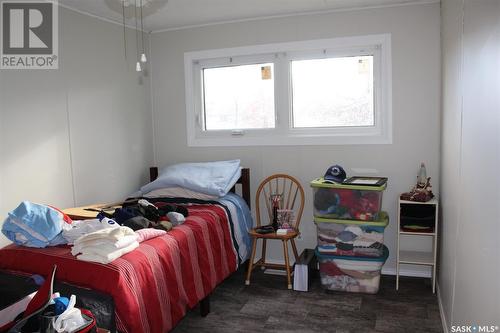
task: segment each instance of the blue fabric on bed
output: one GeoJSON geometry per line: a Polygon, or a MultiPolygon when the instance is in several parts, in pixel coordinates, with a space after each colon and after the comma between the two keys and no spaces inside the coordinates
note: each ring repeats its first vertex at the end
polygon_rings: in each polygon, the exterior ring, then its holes
{"type": "Polygon", "coordinates": [[[61,213],[56,210],[45,205],[33,203],[28,201],[23,201],[18,207],[9,213],[2,226],[2,233],[10,240],[16,244],[29,247],[42,248],[49,246],[53,246],[66,243],[61,234],[64,221],[61,213]]]}
{"type": "Polygon", "coordinates": [[[227,195],[219,199],[218,201],[227,206],[230,206],[226,203],[228,202],[234,205],[236,209],[236,219],[233,218],[233,223],[238,224],[237,226],[240,231],[235,235],[239,246],[238,253],[239,251],[239,256],[242,262],[250,257],[251,245],[251,240],[248,232],[253,226],[253,221],[250,210],[244,199],[238,195],[230,192],[227,195]]]}
{"type": "Polygon", "coordinates": [[[240,160],[232,160],[228,161],[222,161],[198,163],[185,163],[173,165],[165,168],[161,170],[157,179],[141,188],[141,193],[147,193],[157,189],[178,186],[198,192],[221,197],[227,194],[241,176],[240,160]]]}

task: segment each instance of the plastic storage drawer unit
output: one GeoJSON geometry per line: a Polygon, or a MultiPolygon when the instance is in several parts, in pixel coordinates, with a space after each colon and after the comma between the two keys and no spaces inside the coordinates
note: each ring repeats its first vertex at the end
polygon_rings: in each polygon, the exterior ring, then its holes
{"type": "Polygon", "coordinates": [[[321,177],[309,183],[313,189],[314,205],[314,216],[319,217],[338,219],[371,220],[377,220],[381,209],[382,199],[382,194],[386,187],[386,182],[379,186],[338,184],[326,181],[321,177]]]}
{"type": "Polygon", "coordinates": [[[362,257],[351,257],[320,254],[316,249],[316,255],[319,262],[321,282],[322,286],[329,290],[374,294],[378,292],[380,281],[381,270],[389,254],[388,248],[384,246],[383,252],[383,256],[378,258],[362,257]]]}
{"type": "Polygon", "coordinates": [[[350,256],[360,256],[379,257],[383,255],[384,231],[390,221],[387,212],[380,212],[378,221],[362,221],[335,219],[330,219],[315,217],[314,221],[317,227],[317,235],[318,251],[323,254],[328,254],[350,256]]]}

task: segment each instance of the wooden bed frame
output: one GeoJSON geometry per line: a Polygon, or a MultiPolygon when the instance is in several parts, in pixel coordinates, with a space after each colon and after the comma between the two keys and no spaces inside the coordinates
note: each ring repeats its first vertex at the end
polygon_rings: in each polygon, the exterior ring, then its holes
{"type": "MultiPolygon", "coordinates": [[[[246,202],[249,208],[251,207],[250,188],[250,168],[241,168],[241,176],[236,183],[241,185],[241,196],[246,202]]],[[[210,295],[208,295],[199,302],[200,308],[200,313],[202,317],[206,317],[210,311],[210,295]]],[[[158,167],[150,167],[150,180],[151,182],[157,179],[159,172],[158,167]]],[[[236,192],[236,184],[230,191],[234,193],[236,192]]]]}
{"type": "MultiPolygon", "coordinates": [[[[250,169],[248,168],[242,168],[241,171],[241,176],[236,183],[241,185],[242,198],[246,201],[246,202],[249,208],[251,207],[250,188],[250,169]]],[[[158,167],[150,167],[150,180],[151,182],[157,179],[158,177],[158,171],[159,173],[158,167]]],[[[231,190],[231,192],[235,193],[236,191],[236,186],[234,186],[231,190]]]]}

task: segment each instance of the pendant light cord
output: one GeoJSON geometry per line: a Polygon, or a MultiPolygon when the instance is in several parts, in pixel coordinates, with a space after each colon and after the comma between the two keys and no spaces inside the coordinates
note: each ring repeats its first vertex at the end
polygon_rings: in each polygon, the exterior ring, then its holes
{"type": "Polygon", "coordinates": [[[127,53],[126,36],[126,32],[125,15],[125,0],[122,0],[122,12],[123,28],[124,46],[124,54],[125,60],[127,63],[127,53]]]}
{"type": "Polygon", "coordinates": [[[143,0],[140,0],[140,5],[141,5],[140,9],[141,21],[141,33],[142,49],[142,53],[145,54],[144,37],[143,19],[143,0]]]}
{"type": "Polygon", "coordinates": [[[135,9],[134,7],[135,13],[135,20],[136,38],[136,45],[137,61],[139,61],[139,46],[138,29],[138,25],[137,8],[137,0],[135,0],[135,9]]]}

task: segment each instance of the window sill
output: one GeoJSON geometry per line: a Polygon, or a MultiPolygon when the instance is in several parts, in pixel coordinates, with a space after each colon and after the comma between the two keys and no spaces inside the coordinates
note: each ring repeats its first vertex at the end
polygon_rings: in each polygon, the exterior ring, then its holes
{"type": "Polygon", "coordinates": [[[268,136],[253,136],[249,135],[237,136],[233,136],[228,133],[226,137],[219,136],[217,137],[188,137],[188,147],[218,147],[241,146],[288,146],[319,145],[355,145],[378,144],[392,144],[392,134],[384,135],[347,135],[344,133],[336,135],[335,134],[318,136],[306,135],[268,136]]]}

